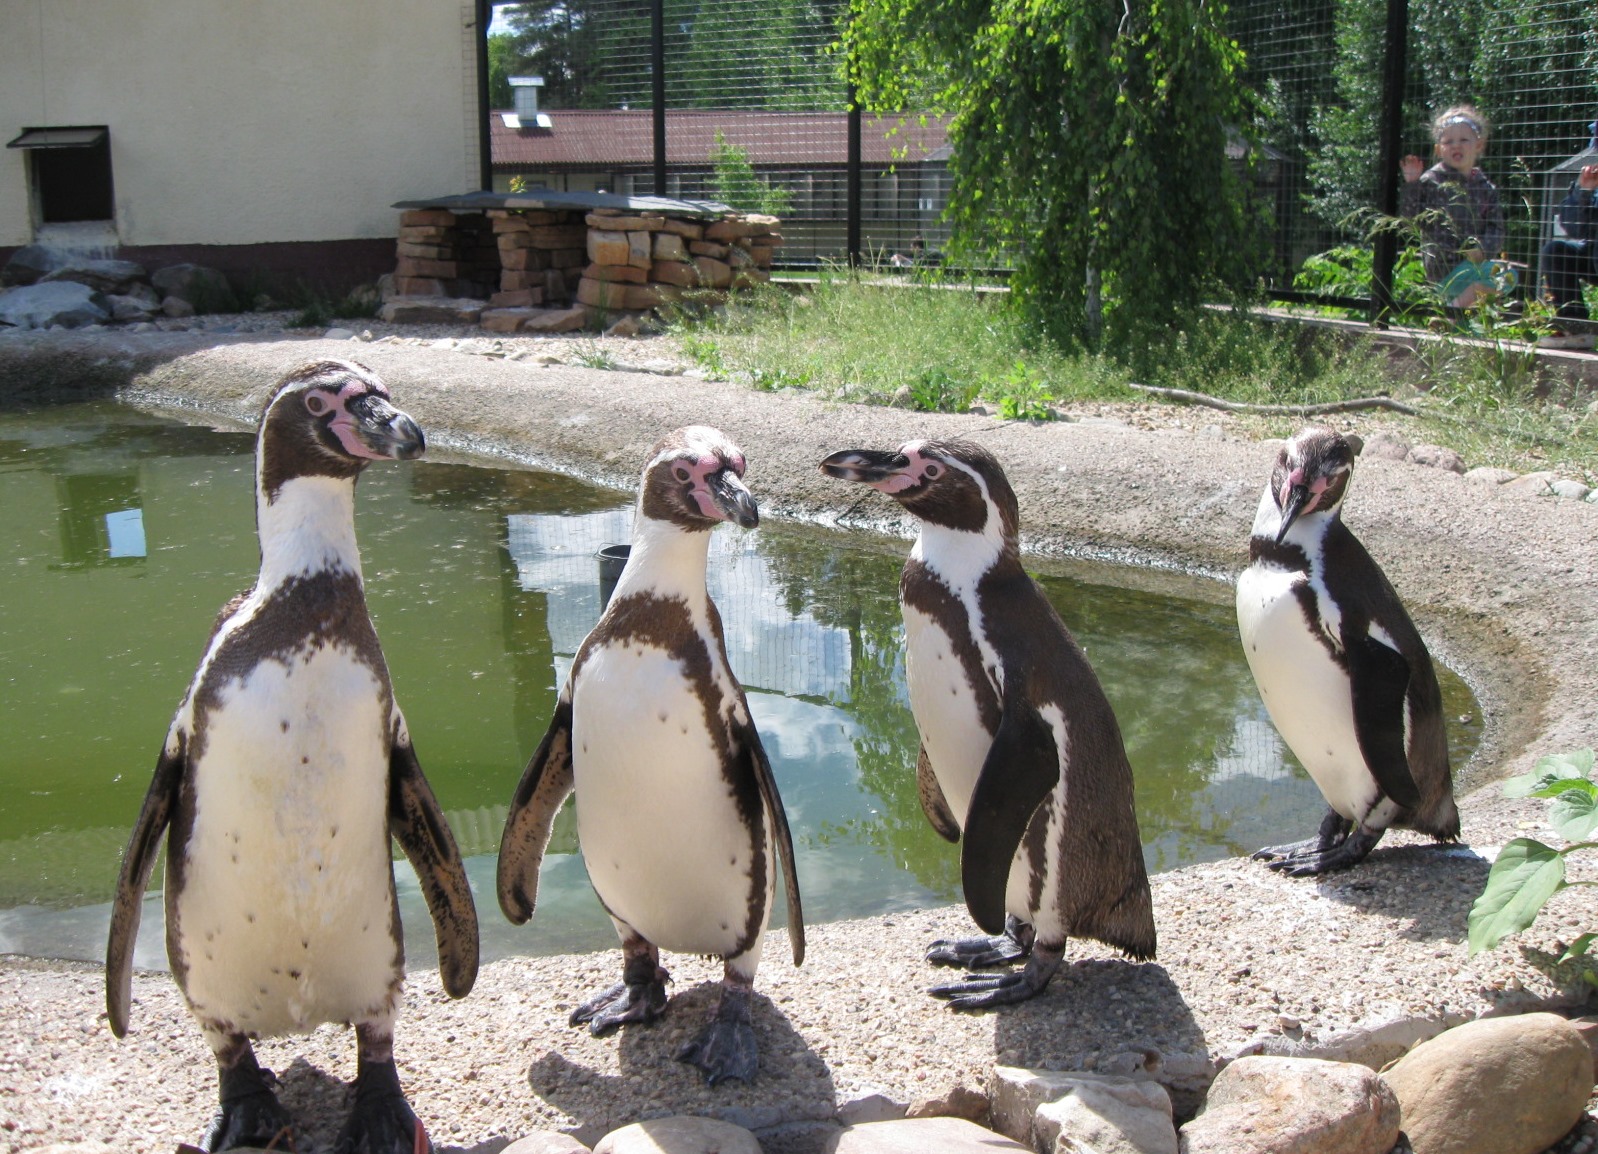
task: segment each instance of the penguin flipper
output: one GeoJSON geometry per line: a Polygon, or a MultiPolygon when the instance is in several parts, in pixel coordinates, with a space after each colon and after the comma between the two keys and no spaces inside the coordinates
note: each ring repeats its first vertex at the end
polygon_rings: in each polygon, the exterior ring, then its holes
{"type": "Polygon", "coordinates": [[[1411,809],[1420,804],[1420,794],[1409,768],[1406,744],[1405,707],[1411,672],[1404,656],[1368,633],[1362,637],[1344,639],[1351,681],[1354,722],[1359,747],[1369,769],[1384,794],[1398,804],[1411,809]]]}
{"type": "Polygon", "coordinates": [[[1007,887],[1012,861],[1036,809],[1059,784],[1060,758],[1051,729],[1035,708],[1022,702],[1009,701],[976,783],[969,808],[961,860],[962,884],[969,911],[983,932],[999,935],[1005,928],[1007,887]]]}
{"type": "Polygon", "coordinates": [[[571,751],[572,733],[572,708],[569,683],[558,701],[547,732],[526,766],[512,801],[500,845],[496,885],[499,905],[509,921],[520,926],[530,919],[536,906],[539,872],[557,814],[574,787],[571,751]]]}
{"type": "MultiPolygon", "coordinates": [[[[795,966],[802,965],[806,949],[802,909],[790,829],[768,757],[752,723],[748,723],[738,729],[736,736],[747,752],[771,825],[783,878],[788,917],[787,926],[795,966]]],[[[747,702],[743,710],[748,717],[747,702]]]]}
{"type": "Polygon", "coordinates": [[[916,769],[918,796],[924,812],[935,832],[946,841],[954,843],[959,841],[961,834],[960,828],[942,792],[923,744],[919,751],[916,769]]]}
{"type": "Polygon", "coordinates": [[[106,991],[109,1026],[118,1039],[127,1032],[131,999],[131,974],[144,893],[175,805],[186,761],[186,738],[180,731],[164,746],[125,851],[116,887],[108,937],[106,961],[106,991]]]}
{"type": "Polygon", "coordinates": [[[479,932],[475,906],[464,865],[448,824],[401,724],[401,731],[392,745],[390,760],[389,799],[389,828],[416,872],[434,924],[442,984],[450,997],[463,998],[474,985],[479,963],[479,932]]]}

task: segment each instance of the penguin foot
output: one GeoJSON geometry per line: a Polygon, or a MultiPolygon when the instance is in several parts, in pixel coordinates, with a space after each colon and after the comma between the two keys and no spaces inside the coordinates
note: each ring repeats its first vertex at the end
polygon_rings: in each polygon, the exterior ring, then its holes
{"type": "Polygon", "coordinates": [[[1380,841],[1383,830],[1371,834],[1357,829],[1338,845],[1326,850],[1318,850],[1314,841],[1307,843],[1309,848],[1302,852],[1266,862],[1267,868],[1294,877],[1310,877],[1348,869],[1363,861],[1380,841]]]}
{"type": "Polygon", "coordinates": [[[233,1067],[220,1069],[220,1106],[202,1142],[203,1149],[212,1152],[255,1147],[292,1148],[293,1120],[278,1101],[272,1088],[276,1081],[270,1071],[262,1070],[257,1064],[252,1053],[247,1053],[233,1067]]]}
{"type": "Polygon", "coordinates": [[[1043,991],[1060,965],[1063,954],[1063,943],[1060,949],[1034,948],[1025,967],[1021,971],[1001,974],[974,974],[960,982],[932,987],[929,991],[933,996],[948,1000],[950,1007],[957,1009],[980,1009],[1026,1001],[1043,991]]]}
{"type": "Polygon", "coordinates": [[[708,1085],[714,1086],[727,1079],[738,1079],[748,1084],[752,1083],[758,1070],[758,1051],[747,990],[724,988],[715,1018],[698,1037],[682,1046],[675,1055],[676,1060],[690,1063],[700,1069],[708,1085]]]}
{"type": "Polygon", "coordinates": [[[1321,839],[1317,837],[1282,845],[1262,847],[1250,855],[1250,860],[1272,862],[1283,859],[1315,853],[1321,849],[1321,839]]]}
{"type": "Polygon", "coordinates": [[[432,1154],[433,1148],[423,1125],[412,1110],[400,1087],[396,1067],[391,1062],[362,1062],[356,1081],[356,1102],[334,1145],[334,1154],[432,1154]]]}
{"type": "Polygon", "coordinates": [[[1007,917],[1005,931],[1002,935],[952,940],[941,939],[933,942],[925,955],[927,961],[937,964],[956,966],[973,970],[1011,963],[1025,959],[1031,952],[1033,937],[1032,928],[1012,915],[1007,917]]]}
{"type": "Polygon", "coordinates": [[[598,1036],[611,1029],[628,1023],[648,1023],[663,1015],[667,1000],[665,989],[666,971],[657,969],[657,976],[647,981],[617,983],[576,1008],[569,1017],[569,1024],[575,1026],[587,1023],[593,1036],[598,1036]]]}

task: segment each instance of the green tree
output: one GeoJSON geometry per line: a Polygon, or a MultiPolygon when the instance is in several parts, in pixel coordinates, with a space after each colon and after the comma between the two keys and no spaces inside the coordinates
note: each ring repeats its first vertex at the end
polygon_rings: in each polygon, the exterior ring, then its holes
{"type": "Polygon", "coordinates": [[[521,75],[516,69],[520,66],[521,60],[516,48],[516,37],[507,33],[491,34],[487,39],[489,80],[489,100],[491,108],[505,110],[514,106],[514,96],[509,81],[511,75],[521,75]]]}
{"type": "Polygon", "coordinates": [[[782,216],[788,212],[792,198],[787,190],[773,186],[756,175],[745,150],[728,143],[723,133],[718,129],[709,159],[712,165],[712,194],[719,201],[741,211],[782,216]]]}
{"type": "Polygon", "coordinates": [[[1255,240],[1239,180],[1226,161],[1227,126],[1246,126],[1251,113],[1239,81],[1240,51],[1221,29],[1224,8],[1201,0],[1129,0],[1116,4],[1082,0],[853,0],[846,40],[852,77],[867,108],[928,108],[951,113],[950,206],[954,256],[1012,252],[1017,270],[1011,284],[1030,320],[1066,346],[1106,347],[1134,354],[1153,325],[1164,324],[1221,282],[1241,284],[1255,240]]]}

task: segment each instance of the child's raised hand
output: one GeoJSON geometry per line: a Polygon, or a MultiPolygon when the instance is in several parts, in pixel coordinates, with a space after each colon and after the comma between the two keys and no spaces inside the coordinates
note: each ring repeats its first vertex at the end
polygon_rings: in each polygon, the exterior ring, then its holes
{"type": "Polygon", "coordinates": [[[1585,165],[1580,171],[1578,178],[1578,184],[1581,189],[1588,191],[1598,190],[1598,165],[1585,165]]]}
{"type": "MultiPolygon", "coordinates": [[[[1401,171],[1406,182],[1413,182],[1419,179],[1424,169],[1424,163],[1419,156],[1411,154],[1401,158],[1401,171]]],[[[1597,168],[1594,173],[1598,173],[1597,168]]]]}

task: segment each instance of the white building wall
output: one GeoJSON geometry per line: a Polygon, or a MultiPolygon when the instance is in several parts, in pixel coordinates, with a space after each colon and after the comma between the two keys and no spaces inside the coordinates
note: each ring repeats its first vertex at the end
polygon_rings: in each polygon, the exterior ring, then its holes
{"type": "MultiPolygon", "coordinates": [[[[473,5],[469,0],[4,0],[0,0],[0,142],[31,126],[106,125],[110,130],[118,239],[122,245],[227,244],[376,238],[396,235],[394,201],[473,190],[479,184],[473,5]]],[[[0,148],[0,247],[31,242],[34,218],[23,151],[0,148]]]]}

